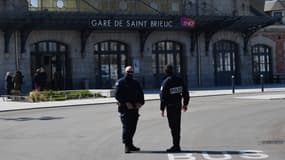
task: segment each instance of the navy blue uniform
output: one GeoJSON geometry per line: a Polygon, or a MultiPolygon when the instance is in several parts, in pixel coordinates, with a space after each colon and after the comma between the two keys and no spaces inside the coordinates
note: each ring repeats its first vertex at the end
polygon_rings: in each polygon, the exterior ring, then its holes
{"type": "Polygon", "coordinates": [[[164,111],[166,107],[168,121],[171,132],[172,137],[174,146],[179,147],[180,143],[180,132],[182,102],[184,105],[188,105],[190,99],[188,89],[181,78],[174,76],[168,76],[163,82],[161,87],[160,96],[161,103],[160,106],[160,111],[164,111]],[[183,102],[182,101],[182,97],[183,98],[183,102]]]}
{"type": "Polygon", "coordinates": [[[139,115],[138,110],[137,108],[132,109],[128,109],[126,105],[127,102],[131,103],[135,108],[135,103],[140,103],[142,106],[144,103],[144,96],[143,91],[138,81],[135,80],[131,78],[126,75],[124,77],[120,79],[116,82],[115,97],[117,99],[119,107],[118,108],[118,112],[119,110],[123,129],[122,138],[123,143],[127,145],[133,145],[133,137],[135,133],[137,125],[139,115]]]}

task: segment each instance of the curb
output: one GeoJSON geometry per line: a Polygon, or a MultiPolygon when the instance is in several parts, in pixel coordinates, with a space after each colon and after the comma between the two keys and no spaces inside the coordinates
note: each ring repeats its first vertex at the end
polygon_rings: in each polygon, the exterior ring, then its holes
{"type": "MultiPolygon", "coordinates": [[[[218,94],[219,90],[205,90],[205,92],[210,91],[208,92],[213,92],[217,91],[217,93],[213,94],[212,93],[197,95],[193,95],[191,96],[191,92],[190,94],[190,99],[193,98],[205,97],[214,96],[218,96],[233,95],[246,94],[259,93],[263,94],[264,93],[270,93],[275,92],[273,93],[280,92],[284,92],[285,90],[285,88],[282,88],[282,90],[269,90],[265,92],[261,92],[260,90],[247,90],[249,91],[243,90],[245,91],[239,90],[241,91],[235,90],[237,91],[233,94],[231,90],[223,90],[223,92],[229,92],[227,93],[219,93],[218,94]]],[[[108,102],[104,102],[84,103],[72,104],[68,104],[49,106],[45,106],[26,108],[19,108],[3,110],[0,110],[0,112],[8,112],[26,110],[44,109],[55,108],[73,107],[84,106],[96,105],[107,104],[114,104],[117,102],[112,100],[111,100],[108,102]]],[[[154,101],[159,100],[159,96],[156,98],[149,98],[144,101],[154,101]]],[[[273,98],[269,99],[272,100],[285,99],[285,98],[273,98]]],[[[194,91],[189,91],[192,92],[201,92],[201,90],[199,91],[192,90],[194,91]]],[[[157,94],[158,96],[158,93],[157,94]]]]}

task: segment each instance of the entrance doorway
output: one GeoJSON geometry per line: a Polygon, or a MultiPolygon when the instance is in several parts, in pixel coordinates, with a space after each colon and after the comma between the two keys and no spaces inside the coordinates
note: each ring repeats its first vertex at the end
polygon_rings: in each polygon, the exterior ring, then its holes
{"type": "Polygon", "coordinates": [[[271,48],[265,45],[256,45],[252,47],[252,55],[253,73],[253,80],[255,84],[260,84],[260,76],[263,75],[264,83],[271,83],[272,81],[272,63],[271,48]]]}
{"type": "Polygon", "coordinates": [[[154,88],[159,88],[165,76],[165,74],[164,69],[167,64],[172,64],[174,68],[175,73],[183,77],[182,73],[184,73],[183,70],[181,58],[182,54],[182,46],[180,43],[173,41],[162,41],[154,44],[153,43],[152,50],[152,71],[154,78],[155,82],[154,83],[154,88]]]}
{"type": "Polygon", "coordinates": [[[33,44],[31,47],[31,68],[32,78],[38,68],[43,68],[45,71],[47,76],[45,89],[60,90],[67,89],[67,85],[66,80],[68,79],[63,77],[68,77],[67,74],[67,46],[61,43],[52,41],[43,41],[33,44]]]}
{"type": "Polygon", "coordinates": [[[227,86],[231,85],[232,81],[232,76],[236,77],[235,78],[235,84],[240,84],[241,80],[239,66],[238,46],[237,44],[231,41],[222,40],[217,42],[214,45],[214,56],[215,76],[215,84],[218,86],[227,86]]]}
{"type": "Polygon", "coordinates": [[[117,41],[106,41],[104,42],[100,42],[95,44],[94,47],[95,67],[96,83],[96,88],[110,88],[114,87],[116,81],[123,76],[125,67],[128,65],[128,50],[127,45],[121,42],[117,41]]]}

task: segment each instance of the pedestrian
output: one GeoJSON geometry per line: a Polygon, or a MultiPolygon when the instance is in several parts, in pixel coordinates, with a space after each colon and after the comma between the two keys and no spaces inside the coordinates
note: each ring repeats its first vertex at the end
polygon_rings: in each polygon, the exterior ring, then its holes
{"type": "Polygon", "coordinates": [[[16,71],[15,76],[13,78],[14,89],[16,93],[14,94],[21,94],[23,81],[23,76],[21,72],[22,71],[17,70],[19,71],[16,71]]]}
{"type": "Polygon", "coordinates": [[[53,89],[58,90],[62,90],[63,85],[62,82],[62,78],[63,80],[61,73],[57,71],[55,71],[54,74],[53,85],[53,89]]]}
{"type": "Polygon", "coordinates": [[[144,94],[142,89],[138,81],[133,79],[133,69],[130,65],[125,68],[125,76],[118,80],[115,85],[115,97],[118,102],[118,112],[120,113],[120,117],[122,125],[122,141],[125,146],[125,153],[129,153],[133,151],[140,151],[140,148],[136,147],[133,143],[133,139],[136,129],[139,116],[139,110],[144,103],[144,94]]]}
{"type": "Polygon", "coordinates": [[[174,75],[173,66],[171,65],[167,65],[165,69],[165,72],[167,76],[162,83],[160,93],[160,104],[161,116],[164,117],[165,115],[165,109],[166,109],[169,127],[171,131],[173,146],[166,150],[168,152],[180,152],[181,150],[180,145],[180,141],[181,119],[181,110],[186,111],[187,111],[187,106],[189,102],[189,98],[190,100],[188,89],[186,85],[181,78],[174,75]],[[182,99],[183,97],[183,101],[182,103],[182,99]]]}
{"type": "Polygon", "coordinates": [[[40,69],[39,75],[39,79],[41,91],[47,89],[47,74],[44,68],[42,66],[40,69]]]}
{"type": "Polygon", "coordinates": [[[5,85],[6,93],[7,95],[11,95],[11,91],[13,88],[13,77],[11,73],[10,72],[6,72],[5,81],[5,85]]]}
{"type": "Polygon", "coordinates": [[[34,87],[36,91],[41,91],[42,90],[40,78],[40,68],[36,69],[36,72],[34,74],[33,79],[34,83],[34,87]]]}

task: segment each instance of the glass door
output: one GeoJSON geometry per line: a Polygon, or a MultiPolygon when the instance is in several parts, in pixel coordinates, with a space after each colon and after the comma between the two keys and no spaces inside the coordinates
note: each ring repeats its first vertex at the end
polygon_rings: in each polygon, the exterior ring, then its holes
{"type": "Polygon", "coordinates": [[[112,41],[108,41],[104,42],[101,42],[94,45],[95,63],[96,84],[96,88],[110,88],[114,87],[116,81],[123,76],[125,67],[127,66],[127,49],[126,51],[127,46],[124,44],[120,42],[112,41]]]}
{"type": "Polygon", "coordinates": [[[263,75],[264,83],[271,83],[272,81],[272,68],[271,53],[271,49],[268,47],[264,45],[254,45],[252,49],[252,55],[253,73],[253,80],[255,84],[259,84],[261,82],[260,77],[262,75],[263,75]]]}
{"type": "Polygon", "coordinates": [[[240,71],[238,66],[239,62],[238,52],[238,48],[236,43],[229,41],[220,41],[214,44],[214,55],[215,75],[215,84],[218,86],[227,86],[231,85],[232,81],[232,76],[236,77],[235,78],[235,82],[236,84],[240,84],[240,71]]]}
{"type": "Polygon", "coordinates": [[[46,73],[47,78],[46,79],[46,84],[45,89],[59,90],[66,89],[66,85],[64,77],[66,77],[66,46],[58,42],[44,41],[45,42],[40,42],[32,45],[31,50],[31,68],[32,78],[35,73],[36,69],[43,68],[46,73]]]}
{"type": "Polygon", "coordinates": [[[153,45],[152,56],[152,70],[155,82],[154,84],[154,88],[159,88],[162,82],[166,75],[165,74],[164,69],[167,64],[171,64],[174,66],[175,72],[179,76],[183,77],[181,69],[182,69],[181,54],[182,56],[182,45],[177,42],[171,41],[163,41],[156,43],[153,45]]]}

